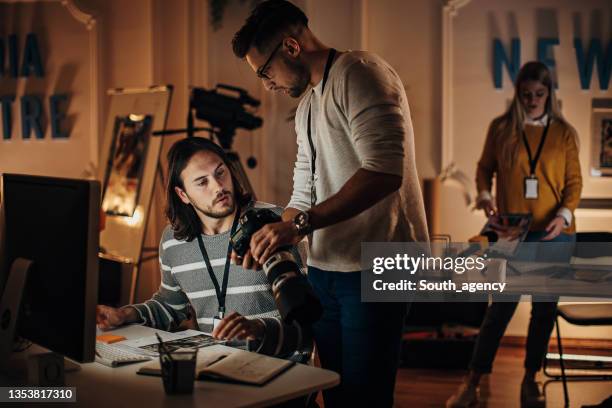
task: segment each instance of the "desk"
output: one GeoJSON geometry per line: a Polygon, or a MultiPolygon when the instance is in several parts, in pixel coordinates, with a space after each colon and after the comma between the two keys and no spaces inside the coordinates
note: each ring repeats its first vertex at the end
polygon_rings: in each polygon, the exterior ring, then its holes
{"type": "MultiPolygon", "coordinates": [[[[141,407],[149,408],[166,407],[176,408],[183,407],[261,407],[279,403],[294,398],[332,387],[339,384],[340,376],[332,371],[300,364],[295,365],[262,387],[207,381],[195,381],[193,395],[166,396],[160,377],[137,375],[136,371],[146,362],[132,364],[116,368],[107,367],[97,363],[81,364],[81,371],[66,373],[66,386],[73,386],[77,388],[77,406],[92,407],[132,408],[141,407]]],[[[124,336],[129,339],[152,335],[156,330],[144,326],[132,325],[108,332],[124,336]]],[[[40,347],[32,346],[27,353],[40,352],[40,347]]]]}
{"type": "MultiPolygon", "coordinates": [[[[612,298],[612,281],[609,280],[597,282],[592,282],[574,278],[551,278],[550,273],[543,274],[539,272],[548,267],[567,267],[567,264],[551,263],[519,262],[511,262],[512,266],[522,274],[518,275],[507,269],[505,282],[507,283],[505,294],[513,295],[558,296],[581,298],[598,298],[603,301],[612,298]]],[[[480,273],[479,271],[474,270],[467,273],[463,276],[459,275],[454,277],[454,281],[458,283],[466,281],[473,282],[486,282],[490,281],[487,276],[480,273]]],[[[601,272],[603,276],[607,272],[601,272]]]]}

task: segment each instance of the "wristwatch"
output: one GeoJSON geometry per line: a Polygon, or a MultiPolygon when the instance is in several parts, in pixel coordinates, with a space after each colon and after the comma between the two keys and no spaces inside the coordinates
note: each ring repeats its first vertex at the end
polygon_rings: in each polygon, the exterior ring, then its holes
{"type": "Polygon", "coordinates": [[[305,211],[300,211],[293,219],[293,223],[299,235],[305,236],[312,232],[312,226],[310,222],[310,214],[305,211]]]}

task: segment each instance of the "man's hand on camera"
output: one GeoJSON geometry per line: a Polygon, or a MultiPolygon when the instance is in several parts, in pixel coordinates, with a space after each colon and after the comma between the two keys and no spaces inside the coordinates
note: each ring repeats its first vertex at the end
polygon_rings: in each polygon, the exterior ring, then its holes
{"type": "Polygon", "coordinates": [[[253,340],[263,338],[265,327],[261,320],[255,319],[249,319],[234,311],[227,315],[220,321],[212,332],[212,337],[220,339],[229,340],[236,339],[240,340],[247,339],[253,340]]]}
{"type": "Polygon", "coordinates": [[[257,262],[253,259],[250,249],[248,250],[245,255],[241,257],[233,250],[231,256],[231,261],[235,264],[241,266],[245,269],[261,270],[262,265],[257,262]]]}
{"type": "Polygon", "coordinates": [[[268,224],[263,227],[252,236],[250,244],[250,251],[255,261],[263,265],[273,252],[280,247],[284,246],[297,244],[303,237],[299,235],[297,229],[292,221],[286,221],[268,224]]]}

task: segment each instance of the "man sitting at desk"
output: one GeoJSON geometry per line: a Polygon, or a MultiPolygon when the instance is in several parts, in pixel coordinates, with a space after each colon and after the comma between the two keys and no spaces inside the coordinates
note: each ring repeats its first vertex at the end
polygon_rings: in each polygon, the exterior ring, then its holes
{"type": "Polygon", "coordinates": [[[166,215],[171,224],[164,229],[159,247],[161,285],[151,299],[140,304],[128,305],[117,309],[102,305],[97,306],[97,324],[102,330],[130,323],[138,323],[168,331],[174,330],[184,323],[222,339],[248,339],[250,347],[255,351],[270,355],[287,355],[311,345],[307,332],[296,322],[292,325],[282,324],[266,275],[262,270],[252,271],[253,261],[248,251],[240,266],[230,263],[230,236],[237,226],[240,213],[251,207],[270,206],[262,203],[251,201],[250,196],[244,193],[235,175],[234,170],[222,148],[207,139],[195,137],[178,141],[168,153],[169,179],[167,189],[167,206],[166,215]],[[220,319],[213,331],[213,322],[220,319]]]}

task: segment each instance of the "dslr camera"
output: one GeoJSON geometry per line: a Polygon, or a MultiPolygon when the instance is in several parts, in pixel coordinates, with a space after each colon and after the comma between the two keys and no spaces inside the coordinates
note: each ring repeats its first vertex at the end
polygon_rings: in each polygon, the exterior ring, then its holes
{"type": "MultiPolygon", "coordinates": [[[[322,313],[322,307],[319,300],[313,292],[306,278],[301,272],[289,245],[277,249],[266,261],[262,266],[264,271],[271,286],[277,308],[284,322],[289,324],[296,320],[302,325],[310,325],[318,320],[322,313]]],[[[235,252],[240,256],[244,256],[249,248],[252,235],[265,225],[282,221],[281,217],[269,209],[249,209],[239,218],[239,227],[231,237],[231,242],[235,252]]]]}

